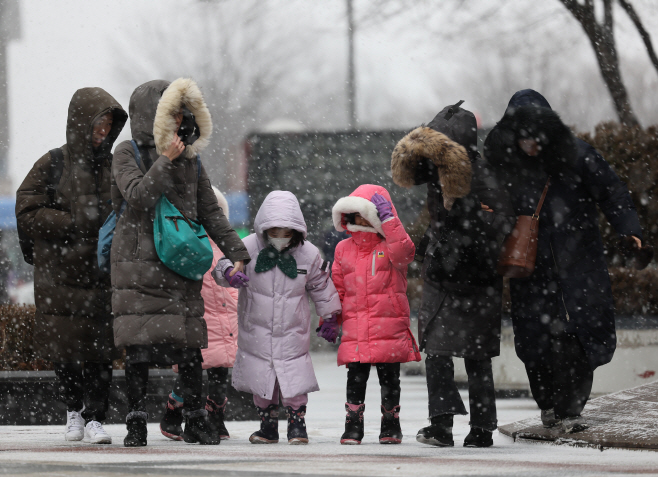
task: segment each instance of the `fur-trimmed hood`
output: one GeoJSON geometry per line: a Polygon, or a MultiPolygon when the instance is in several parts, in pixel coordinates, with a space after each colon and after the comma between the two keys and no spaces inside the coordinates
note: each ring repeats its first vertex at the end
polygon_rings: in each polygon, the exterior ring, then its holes
{"type": "Polygon", "coordinates": [[[455,199],[465,197],[470,191],[472,175],[471,161],[467,152],[463,146],[452,140],[448,136],[429,127],[422,126],[413,130],[398,142],[392,154],[391,168],[393,180],[397,185],[408,188],[415,185],[416,168],[421,160],[426,158],[433,162],[437,169],[445,206],[449,211],[455,199]]]}
{"type": "Polygon", "coordinates": [[[487,161],[494,169],[506,171],[510,175],[516,175],[520,170],[531,171],[541,170],[553,176],[566,173],[573,173],[577,166],[578,152],[576,139],[569,127],[564,124],[558,114],[552,110],[543,96],[533,90],[523,90],[516,93],[510,101],[503,117],[492,130],[487,137],[484,150],[487,161]],[[533,157],[526,155],[518,145],[518,139],[535,138],[541,146],[539,154],[533,157]]]}
{"type": "Polygon", "coordinates": [[[174,115],[184,107],[192,113],[199,131],[199,137],[192,144],[188,144],[184,153],[184,157],[193,158],[209,145],[209,139],[212,133],[212,119],[202,94],[196,82],[188,78],[179,78],[170,84],[164,91],[158,103],[153,126],[154,143],[158,154],[162,154],[170,145],[174,137],[176,126],[174,115]]]}
{"type": "Polygon", "coordinates": [[[350,196],[339,199],[334,206],[332,210],[332,217],[335,228],[340,232],[345,231],[348,233],[359,232],[364,232],[377,233],[385,237],[381,221],[378,216],[377,209],[370,199],[376,193],[381,195],[392,204],[392,210],[395,217],[398,217],[397,212],[394,206],[387,190],[382,186],[369,184],[365,184],[358,187],[350,196]],[[359,226],[347,222],[345,215],[357,212],[374,227],[359,226]]]}

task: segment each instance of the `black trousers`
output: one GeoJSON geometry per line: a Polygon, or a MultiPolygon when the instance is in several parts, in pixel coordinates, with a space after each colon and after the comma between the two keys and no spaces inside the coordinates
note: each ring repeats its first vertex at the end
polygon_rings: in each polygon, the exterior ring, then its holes
{"type": "Polygon", "coordinates": [[[112,376],[112,362],[103,363],[93,362],[59,363],[54,363],[55,371],[59,381],[59,390],[60,398],[67,406],[68,411],[79,411],[84,407],[82,415],[86,422],[93,421],[103,422],[106,417],[110,387],[112,376]]]}
{"type": "Polygon", "coordinates": [[[584,349],[576,335],[561,332],[551,336],[551,356],[543,359],[539,359],[525,364],[532,394],[539,407],[543,410],[554,409],[556,418],[561,419],[580,415],[590,395],[593,381],[593,372],[584,349]]]}
{"type": "MultiPolygon", "coordinates": [[[[469,390],[470,426],[492,431],[497,428],[497,416],[491,358],[479,360],[464,358],[468,379],[469,390]]],[[[437,356],[427,355],[426,360],[426,373],[429,401],[429,414],[430,418],[441,415],[454,414],[466,415],[467,413],[454,379],[454,366],[452,356],[437,356]]]]}
{"type": "MultiPolygon", "coordinates": [[[[228,386],[229,368],[211,368],[207,369],[208,381],[208,397],[217,404],[221,406],[227,397],[228,391],[228,386]]],[[[173,390],[179,397],[183,397],[183,390],[182,377],[179,371],[173,390]]]]}
{"type": "Polygon", "coordinates": [[[391,410],[400,403],[400,363],[373,363],[347,363],[348,374],[347,377],[347,402],[351,404],[361,404],[365,401],[367,383],[372,365],[376,367],[381,389],[381,404],[387,410],[391,410]]]}
{"type": "MultiPolygon", "coordinates": [[[[202,403],[202,360],[195,357],[183,363],[178,363],[179,377],[181,384],[180,392],[184,400],[184,410],[191,411],[201,409],[205,407],[202,403]]],[[[146,398],[149,373],[149,363],[137,362],[127,362],[125,372],[129,405],[129,412],[137,411],[146,412],[146,398]]],[[[199,358],[202,355],[198,353],[199,358]]]]}

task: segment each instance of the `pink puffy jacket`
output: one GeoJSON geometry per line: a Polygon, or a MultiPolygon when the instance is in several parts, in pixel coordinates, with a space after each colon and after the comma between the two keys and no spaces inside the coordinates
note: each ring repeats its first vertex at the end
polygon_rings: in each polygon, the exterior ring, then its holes
{"type": "Polygon", "coordinates": [[[238,333],[238,317],[237,312],[238,290],[233,288],[225,288],[217,285],[211,274],[219,259],[223,258],[223,254],[215,243],[210,240],[214,255],[212,268],[204,275],[201,293],[205,309],[204,318],[207,324],[208,334],[208,349],[202,349],[203,361],[203,369],[218,367],[233,367],[236,357],[238,333]]]}
{"type": "Polygon", "coordinates": [[[410,309],[406,294],[407,286],[407,266],[414,259],[415,248],[393,208],[394,218],[381,222],[378,217],[376,208],[369,200],[376,192],[391,201],[388,191],[380,186],[367,184],[359,187],[348,197],[341,198],[333,208],[332,214],[335,227],[340,231],[346,230],[351,237],[342,241],[337,245],[332,270],[334,284],[340,295],[342,306],[342,337],[338,352],[338,366],[352,362],[371,363],[390,363],[416,361],[421,359],[415,339],[410,329],[410,309]],[[359,212],[373,227],[365,227],[347,223],[345,214],[359,212]]]}

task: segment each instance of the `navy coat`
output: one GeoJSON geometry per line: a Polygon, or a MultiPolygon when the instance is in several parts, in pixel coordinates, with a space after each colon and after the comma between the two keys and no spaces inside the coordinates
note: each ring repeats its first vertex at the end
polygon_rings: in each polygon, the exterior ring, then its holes
{"type": "Polygon", "coordinates": [[[532,90],[524,90],[514,94],[503,117],[485,140],[485,158],[507,186],[516,215],[533,215],[549,174],[551,183],[540,217],[537,261],[534,273],[528,278],[510,280],[516,352],[525,364],[551,357],[551,336],[563,332],[577,335],[586,353],[592,369],[609,362],[615,351],[616,339],[613,298],[599,225],[598,206],[619,235],[642,237],[638,216],[627,187],[598,152],[590,145],[574,136],[540,94],[532,90]],[[538,138],[542,148],[538,156],[529,157],[518,146],[518,140],[524,137],[538,138]]]}

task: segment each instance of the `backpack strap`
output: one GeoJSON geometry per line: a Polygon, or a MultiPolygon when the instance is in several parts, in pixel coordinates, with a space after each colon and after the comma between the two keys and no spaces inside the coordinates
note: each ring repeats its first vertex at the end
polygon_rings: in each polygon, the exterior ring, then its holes
{"type": "MultiPolygon", "coordinates": [[[[138,147],[135,141],[136,140],[131,140],[131,144],[133,148],[134,155],[135,161],[138,167],[139,168],[140,168],[141,162],[141,155],[138,147]]],[[[124,199],[117,214],[117,220],[122,215],[128,205],[126,200],[124,199]]]]}
{"type": "Polygon", "coordinates": [[[200,156],[201,155],[197,154],[197,183],[200,178],[201,166],[201,161],[200,156]]]}
{"type": "Polygon", "coordinates": [[[49,151],[51,158],[50,168],[46,187],[48,196],[51,203],[55,203],[55,195],[57,187],[58,186],[62,176],[64,163],[63,152],[61,148],[56,148],[49,151]]]}
{"type": "Polygon", "coordinates": [[[141,155],[138,147],[135,140],[131,140],[131,144],[133,148],[136,163],[137,163],[138,168],[141,168],[141,155]]]}

